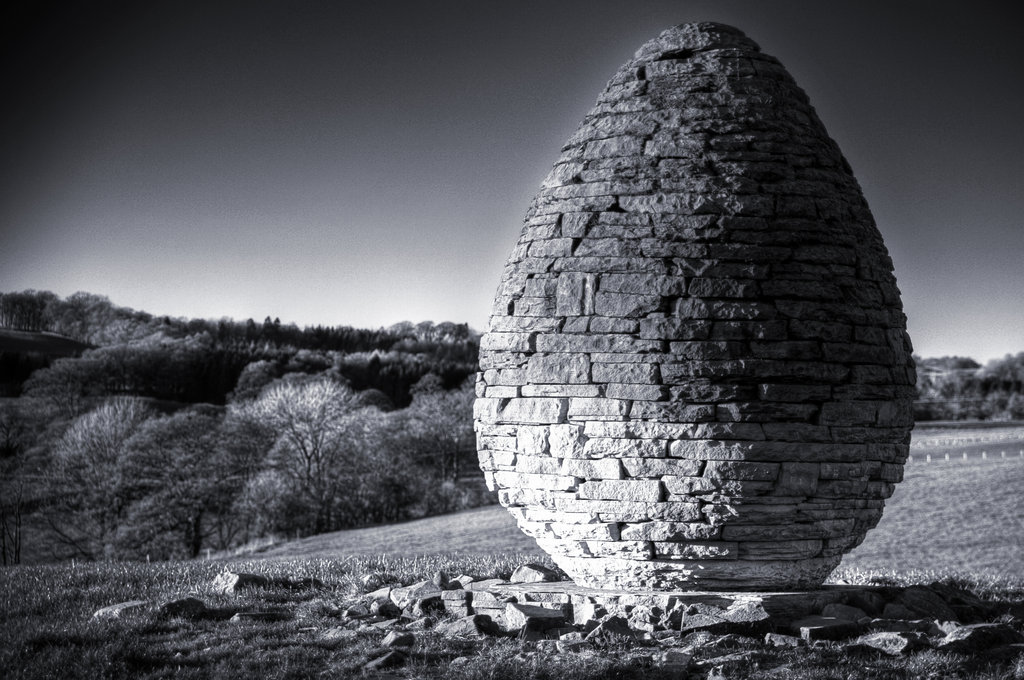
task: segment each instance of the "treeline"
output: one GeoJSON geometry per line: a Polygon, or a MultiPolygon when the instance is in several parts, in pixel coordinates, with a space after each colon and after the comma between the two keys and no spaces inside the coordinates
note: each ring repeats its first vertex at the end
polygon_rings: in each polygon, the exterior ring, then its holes
{"type": "Polygon", "coordinates": [[[1024,420],[1024,352],[989,361],[984,367],[971,358],[955,356],[923,359],[916,356],[918,379],[917,385],[918,395],[915,404],[915,418],[920,421],[939,420],[1024,420]]]}
{"type": "Polygon", "coordinates": [[[383,392],[398,407],[409,404],[409,388],[428,372],[440,376],[448,390],[455,387],[476,370],[478,337],[466,324],[424,322],[416,324],[405,322],[377,330],[320,326],[302,328],[267,317],[263,322],[171,318],[116,306],[107,297],[80,292],[63,299],[48,291],[0,292],[0,328],[59,334],[95,347],[78,357],[52,360],[43,353],[0,350],[0,395],[17,396],[24,390],[41,390],[67,402],[86,396],[134,395],[192,403],[225,404],[246,366],[255,362],[270,362],[277,377],[290,372],[320,372],[330,367],[358,390],[373,388],[383,392]]]}
{"type": "Polygon", "coordinates": [[[57,333],[87,343],[76,357],[48,352],[44,334],[36,351],[21,333],[6,350],[0,333],[0,380],[11,397],[0,400],[0,554],[4,563],[19,562],[25,548],[35,561],[48,558],[116,559],[193,557],[207,550],[226,550],[266,536],[294,536],[428,515],[491,502],[481,483],[473,444],[472,405],[478,338],[465,324],[405,323],[377,330],[330,327],[300,328],[267,318],[263,323],[163,318],[117,306],[104,297],[80,292],[64,300],[46,291],[0,294],[1,323],[21,331],[57,333]]]}
{"type": "Polygon", "coordinates": [[[206,335],[220,347],[253,346],[347,352],[394,351],[419,353],[453,361],[476,361],[477,337],[466,324],[424,322],[417,324],[405,322],[374,330],[340,326],[308,326],[301,329],[294,324],[283,325],[278,318],[266,317],[261,324],[249,319],[244,321],[172,318],[168,316],[155,316],[149,313],[115,305],[105,296],[80,291],[63,299],[49,291],[29,291],[0,293],[0,328],[60,334],[90,345],[101,346],[129,343],[157,335],[172,338],[206,335]]]}

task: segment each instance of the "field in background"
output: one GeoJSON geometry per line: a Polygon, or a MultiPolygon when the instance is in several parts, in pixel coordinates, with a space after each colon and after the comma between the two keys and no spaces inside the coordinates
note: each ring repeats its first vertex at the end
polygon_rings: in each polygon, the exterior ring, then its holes
{"type": "MultiPolygon", "coordinates": [[[[1024,448],[1024,427],[1015,425],[1004,427],[921,427],[916,431],[912,449],[914,460],[905,466],[905,479],[896,489],[878,526],[869,533],[863,544],[845,557],[841,566],[859,570],[968,572],[1015,578],[1024,577],[1024,462],[1017,453],[1024,448]]],[[[254,556],[279,559],[381,554],[400,555],[478,554],[500,552],[542,553],[532,540],[519,531],[510,515],[501,507],[491,507],[386,526],[328,533],[274,546],[254,556]]]]}

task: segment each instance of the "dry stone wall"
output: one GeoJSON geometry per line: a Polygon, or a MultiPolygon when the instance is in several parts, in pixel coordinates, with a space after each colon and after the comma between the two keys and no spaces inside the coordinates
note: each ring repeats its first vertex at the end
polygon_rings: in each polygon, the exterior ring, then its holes
{"type": "Polygon", "coordinates": [[[785,588],[818,585],[877,522],[907,459],[915,372],[890,258],[850,168],[800,89],[780,64],[737,30],[717,23],[678,25],[646,44],[617,72],[566,146],[531,207],[496,294],[489,330],[482,339],[475,415],[481,468],[503,504],[568,574],[586,586],[661,589],[785,588]]]}

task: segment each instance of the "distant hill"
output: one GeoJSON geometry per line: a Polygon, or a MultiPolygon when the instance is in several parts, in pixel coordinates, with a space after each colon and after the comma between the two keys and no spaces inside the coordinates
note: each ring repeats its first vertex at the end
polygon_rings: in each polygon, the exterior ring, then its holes
{"type": "Polygon", "coordinates": [[[53,360],[68,357],[76,357],[93,346],[57,333],[28,331],[0,327],[0,397],[16,397],[20,395],[23,384],[34,371],[48,366],[53,360]]]}
{"type": "Polygon", "coordinates": [[[75,356],[93,346],[59,334],[48,332],[35,332],[0,328],[0,353],[36,354],[48,357],[58,357],[75,356]]]}

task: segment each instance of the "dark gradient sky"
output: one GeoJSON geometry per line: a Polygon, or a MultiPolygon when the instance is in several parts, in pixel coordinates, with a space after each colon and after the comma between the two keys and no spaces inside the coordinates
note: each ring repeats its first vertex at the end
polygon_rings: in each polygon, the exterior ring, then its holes
{"type": "Polygon", "coordinates": [[[0,290],[48,289],[64,296],[80,289],[105,294],[116,303],[172,316],[280,318],[285,322],[381,326],[404,320],[465,321],[482,330],[504,261],[517,238],[522,216],[554,159],[613,72],[639,45],[673,23],[713,19],[738,26],[783,63],[802,86],[851,163],[893,256],[915,347],[921,355],[964,354],[983,360],[1024,349],[1024,46],[1010,3],[710,1],[592,2],[468,2],[33,3],[3,10],[3,123],[0,127],[0,290]]]}

